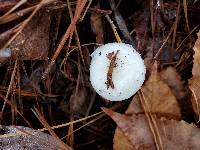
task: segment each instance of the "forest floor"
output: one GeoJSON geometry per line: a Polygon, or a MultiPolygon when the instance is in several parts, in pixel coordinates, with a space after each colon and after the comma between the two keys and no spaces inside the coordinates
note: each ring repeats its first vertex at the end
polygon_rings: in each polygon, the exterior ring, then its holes
{"type": "MultiPolygon", "coordinates": [[[[19,134],[9,135],[6,130],[11,125],[37,140],[37,136],[31,134],[19,126],[28,127],[35,130],[44,131],[57,139],[61,149],[71,149],[84,150],[89,149],[110,150],[163,149],[177,150],[182,149],[189,149],[196,150],[200,149],[200,128],[200,52],[200,1],[196,0],[133,0],[36,0],[0,0],[0,125],[0,149],[5,149],[5,138],[10,140],[19,134]],[[146,80],[138,93],[126,100],[115,102],[104,99],[95,92],[90,82],[90,65],[92,52],[101,45],[114,42],[122,42],[132,45],[144,60],[146,68],[146,80]]],[[[10,142],[10,148],[14,147],[10,142]]],[[[22,141],[22,147],[26,148],[22,141]]]]}

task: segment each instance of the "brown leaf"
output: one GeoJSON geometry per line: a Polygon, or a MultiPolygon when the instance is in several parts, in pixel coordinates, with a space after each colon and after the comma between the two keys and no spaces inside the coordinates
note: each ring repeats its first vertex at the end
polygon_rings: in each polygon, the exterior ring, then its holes
{"type": "Polygon", "coordinates": [[[141,105],[140,100],[138,94],[136,94],[133,98],[131,102],[128,107],[128,108],[125,113],[125,114],[129,115],[141,113],[144,113],[144,111],[141,105]]]}
{"type": "MultiPolygon", "coordinates": [[[[200,149],[200,144],[199,140],[200,136],[200,129],[197,128],[193,125],[191,125],[183,121],[168,120],[165,118],[155,118],[158,127],[160,139],[161,139],[163,149],[170,150],[178,150],[185,149],[196,150],[200,149]]],[[[149,150],[156,150],[156,147],[153,135],[149,127],[149,124],[146,118],[143,114],[128,116],[117,113],[103,107],[103,111],[108,115],[116,122],[118,126],[126,136],[129,140],[131,145],[136,149],[149,150]]],[[[119,142],[122,140],[120,139],[115,138],[114,145],[119,142]]],[[[124,149],[127,149],[131,146],[125,147],[125,144],[120,147],[124,146],[123,150],[124,149]]],[[[116,149],[114,150],[120,150],[120,148],[118,149],[114,146],[116,149]]]]}
{"type": "MultiPolygon", "coordinates": [[[[168,85],[164,83],[161,79],[159,74],[157,72],[156,65],[155,63],[152,69],[151,75],[148,80],[142,88],[141,90],[144,94],[146,100],[152,113],[154,113],[158,116],[163,116],[176,119],[180,119],[181,117],[180,109],[177,101],[171,90],[168,86],[168,85]]],[[[128,115],[129,114],[138,113],[142,113],[143,111],[143,109],[141,107],[138,96],[136,94],[133,99],[127,110],[128,115]]]]}
{"type": "MultiPolygon", "coordinates": [[[[141,90],[143,91],[146,101],[148,104],[150,108],[151,112],[155,113],[158,117],[164,116],[169,118],[180,119],[181,117],[180,110],[177,102],[175,97],[170,89],[167,84],[162,81],[160,75],[162,74],[157,73],[157,67],[155,63],[152,69],[151,75],[148,80],[142,88],[141,90]]],[[[129,149],[131,144],[127,144],[129,141],[122,131],[117,126],[114,137],[114,146],[113,144],[114,149],[118,150],[123,148],[129,149]],[[120,145],[119,143],[123,140],[125,144],[120,145]]],[[[141,105],[140,100],[138,94],[133,97],[132,101],[129,105],[128,109],[126,111],[126,115],[130,115],[144,113],[144,111],[141,105]]],[[[171,77],[166,75],[167,79],[170,81],[172,81],[171,77]]],[[[169,69],[168,73],[172,70],[170,69],[169,69]]],[[[168,85],[172,85],[172,82],[171,84],[168,85]]],[[[134,149],[136,148],[131,148],[134,149]]]]}
{"type": "Polygon", "coordinates": [[[39,59],[39,60],[43,59],[47,59],[48,52],[49,46],[49,32],[51,19],[50,18],[50,14],[49,14],[44,10],[42,10],[35,16],[33,18],[28,24],[9,46],[13,53],[13,57],[14,59],[18,58],[22,60],[35,60],[39,59]]]}
{"type": "Polygon", "coordinates": [[[195,112],[199,117],[200,115],[200,89],[199,91],[200,87],[200,68],[199,70],[200,66],[200,30],[197,35],[198,35],[198,38],[193,48],[195,52],[194,56],[192,57],[194,58],[193,63],[193,67],[192,72],[193,76],[189,81],[189,85],[192,92],[192,104],[195,112]]]}
{"type": "Polygon", "coordinates": [[[195,53],[193,57],[194,58],[193,63],[194,63],[193,66],[192,72],[193,76],[200,76],[200,68],[199,70],[200,64],[200,30],[197,35],[198,35],[198,38],[193,48],[195,53]]]}
{"type": "Polygon", "coordinates": [[[192,102],[193,108],[195,112],[199,117],[198,122],[200,119],[200,76],[193,76],[189,81],[190,87],[191,92],[192,90],[192,96],[191,100],[192,102]]]}
{"type": "Polygon", "coordinates": [[[127,136],[125,136],[122,130],[118,127],[115,132],[115,134],[113,140],[114,145],[113,143],[113,149],[116,150],[136,150],[132,144],[131,145],[130,141],[127,136]]]}
{"type": "Polygon", "coordinates": [[[185,97],[185,91],[183,83],[181,80],[181,78],[178,73],[177,73],[175,68],[171,67],[169,67],[165,69],[160,72],[161,79],[171,88],[173,94],[174,94],[176,98],[181,100],[182,99],[185,97]]]}
{"type": "Polygon", "coordinates": [[[181,81],[181,77],[180,76],[177,72],[175,68],[171,67],[168,67],[160,72],[159,75],[160,75],[162,80],[169,86],[172,92],[176,98],[178,102],[181,109],[182,117],[188,118],[189,114],[191,119],[192,119],[191,115],[194,115],[194,110],[193,112],[192,105],[190,99],[190,95],[188,91],[188,86],[185,86],[183,81],[181,81]]]}

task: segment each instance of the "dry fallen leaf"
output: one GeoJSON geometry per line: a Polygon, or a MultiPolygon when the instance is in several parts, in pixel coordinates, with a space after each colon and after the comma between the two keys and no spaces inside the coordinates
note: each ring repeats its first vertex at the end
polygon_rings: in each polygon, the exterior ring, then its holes
{"type": "Polygon", "coordinates": [[[200,31],[197,33],[198,37],[198,38],[193,48],[195,52],[194,56],[192,57],[194,58],[193,63],[194,61],[192,72],[193,76],[200,76],[200,68],[199,70],[200,62],[200,31]]]}
{"type": "MultiPolygon", "coordinates": [[[[163,149],[170,150],[179,150],[183,149],[198,150],[200,149],[200,144],[199,140],[200,136],[200,129],[196,128],[196,126],[189,124],[184,121],[181,121],[169,120],[165,118],[155,118],[158,127],[159,135],[162,144],[161,145],[163,149]]],[[[140,149],[145,150],[156,150],[156,145],[151,131],[147,120],[145,115],[143,114],[136,115],[134,114],[131,116],[124,115],[114,112],[113,111],[109,109],[103,108],[103,111],[108,115],[116,122],[118,126],[126,136],[130,143],[134,148],[131,150],[136,150],[140,149]]],[[[121,141],[115,137],[114,140],[114,150],[118,150],[125,149],[129,150],[131,146],[126,143],[124,144],[119,144],[117,143],[121,141]],[[124,146],[128,145],[128,147],[124,146]]]]}
{"type": "Polygon", "coordinates": [[[193,67],[192,72],[193,76],[189,81],[190,88],[192,92],[192,104],[195,112],[199,117],[199,121],[200,119],[200,105],[199,107],[200,103],[200,30],[197,35],[198,35],[198,38],[193,48],[195,52],[194,56],[192,57],[194,58],[193,63],[193,67]]]}
{"type": "Polygon", "coordinates": [[[178,102],[181,109],[181,111],[182,117],[187,119],[190,118],[191,120],[194,118],[190,117],[194,115],[194,113],[190,99],[190,95],[188,91],[188,86],[185,86],[183,81],[181,79],[180,75],[179,75],[174,67],[169,67],[167,68],[162,70],[159,74],[162,80],[163,81],[169,86],[172,92],[176,98],[178,102]]]}
{"type": "MultiPolygon", "coordinates": [[[[170,118],[176,119],[180,119],[181,117],[180,109],[175,97],[172,92],[171,90],[166,83],[162,81],[160,75],[162,75],[157,72],[157,64],[155,63],[152,69],[151,75],[148,80],[145,84],[141,89],[150,108],[151,112],[155,114],[160,117],[164,116],[170,118]]],[[[127,150],[131,149],[130,143],[126,136],[124,134],[118,126],[117,128],[114,137],[114,143],[113,147],[117,150],[120,149],[120,145],[122,146],[121,149],[122,149],[126,148],[127,150]],[[121,144],[118,143],[123,143],[121,144]]],[[[126,111],[126,115],[140,114],[144,112],[143,108],[142,108],[138,94],[134,96],[132,101],[129,105],[128,109],[126,111]]],[[[169,80],[173,77],[168,76],[167,79],[169,80]]]]}
{"type": "Polygon", "coordinates": [[[176,98],[180,100],[184,98],[185,96],[185,91],[183,83],[183,81],[181,81],[181,78],[177,72],[175,68],[171,67],[169,67],[165,69],[160,72],[160,76],[163,81],[171,88],[172,92],[175,96],[176,98]]]}
{"type": "MultiPolygon", "coordinates": [[[[0,139],[0,149],[3,150],[9,150],[13,149],[18,150],[26,149],[41,150],[55,150],[62,149],[62,147],[59,142],[56,138],[48,134],[34,130],[30,128],[21,126],[0,126],[0,132],[1,130],[0,139]]],[[[72,150],[69,146],[69,148],[65,150],[72,150]]]]}
{"type": "MultiPolygon", "coordinates": [[[[176,119],[180,119],[181,117],[180,109],[177,101],[171,90],[168,86],[168,85],[163,82],[157,72],[156,64],[155,63],[152,69],[151,75],[148,80],[142,88],[141,90],[144,94],[146,100],[150,108],[151,112],[156,114],[158,116],[163,116],[176,119]]],[[[137,94],[133,99],[126,112],[128,114],[138,113],[142,113],[144,111],[143,110],[141,106],[137,94]]]]}
{"type": "Polygon", "coordinates": [[[134,147],[130,142],[130,141],[127,136],[125,136],[122,130],[118,127],[115,131],[115,133],[113,141],[114,141],[113,148],[115,150],[132,150],[136,149],[134,147]]]}
{"type": "Polygon", "coordinates": [[[199,116],[198,122],[200,119],[200,76],[193,76],[189,81],[190,87],[191,92],[192,90],[192,96],[191,100],[192,102],[193,108],[197,116],[199,116]]]}
{"type": "Polygon", "coordinates": [[[160,116],[166,115],[172,117],[176,117],[180,118],[181,114],[180,113],[180,109],[177,101],[171,90],[160,78],[157,72],[157,68],[153,66],[151,75],[149,79],[143,87],[142,89],[145,98],[148,103],[149,106],[152,113],[156,113],[162,115],[160,116]]]}

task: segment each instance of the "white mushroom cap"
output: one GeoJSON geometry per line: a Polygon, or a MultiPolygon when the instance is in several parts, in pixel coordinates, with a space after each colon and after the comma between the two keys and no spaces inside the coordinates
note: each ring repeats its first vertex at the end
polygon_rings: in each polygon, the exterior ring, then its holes
{"type": "Polygon", "coordinates": [[[123,43],[109,43],[104,45],[97,48],[92,54],[92,58],[90,68],[90,80],[93,87],[98,94],[104,98],[113,101],[119,101],[124,100],[129,98],[137,92],[141,87],[145,79],[146,68],[145,67],[144,62],[140,55],[131,45],[123,43]],[[112,68],[111,66],[111,61],[115,64],[112,68]],[[116,60],[114,62],[114,56],[116,56],[116,60]],[[108,74],[108,71],[112,72],[110,73],[112,74],[108,74]],[[109,59],[109,56],[113,56],[111,57],[109,59]]]}
{"type": "Polygon", "coordinates": [[[11,49],[10,48],[6,48],[4,49],[0,49],[0,58],[3,58],[1,57],[6,58],[11,57],[11,49]]]}

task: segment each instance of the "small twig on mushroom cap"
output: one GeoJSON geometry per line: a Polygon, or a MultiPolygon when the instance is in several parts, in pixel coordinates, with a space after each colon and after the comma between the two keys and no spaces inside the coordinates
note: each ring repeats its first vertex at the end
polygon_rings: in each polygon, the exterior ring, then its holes
{"type": "Polygon", "coordinates": [[[112,80],[112,76],[113,70],[116,66],[116,61],[117,55],[119,52],[119,51],[118,49],[116,53],[114,56],[114,51],[110,53],[109,53],[106,55],[109,60],[111,61],[110,64],[107,74],[107,82],[105,83],[107,86],[107,90],[110,86],[113,90],[114,89],[114,85],[112,80]]]}

